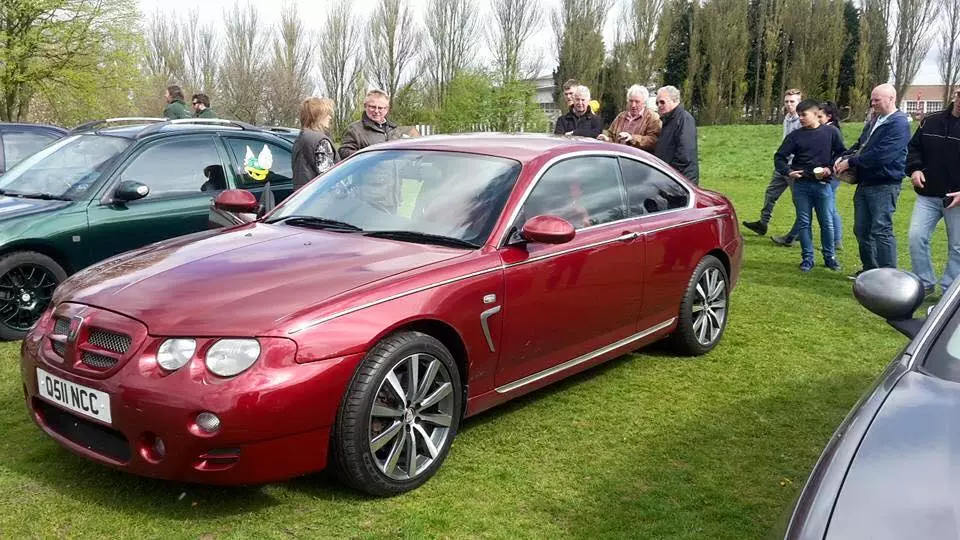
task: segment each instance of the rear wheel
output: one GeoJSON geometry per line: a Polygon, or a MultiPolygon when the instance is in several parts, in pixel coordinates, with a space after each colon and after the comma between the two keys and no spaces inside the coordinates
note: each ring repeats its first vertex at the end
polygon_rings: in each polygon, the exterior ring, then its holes
{"type": "Polygon", "coordinates": [[[691,356],[704,354],[712,349],[721,339],[727,323],[729,282],[725,267],[715,256],[707,255],[702,259],[693,272],[679,309],[677,329],[671,337],[673,347],[678,353],[691,356]]]}
{"type": "Polygon", "coordinates": [[[55,289],[67,276],[63,268],[48,256],[35,252],[23,251],[10,253],[0,257],[0,340],[21,340],[36,323],[51,301],[55,289]]]}
{"type": "Polygon", "coordinates": [[[385,338],[369,352],[359,367],[344,396],[338,415],[332,441],[333,461],[341,478],[355,488],[377,496],[389,496],[412,490],[426,482],[438,469],[446,457],[459,425],[463,393],[458,370],[451,354],[437,339],[419,332],[402,332],[385,338]]]}

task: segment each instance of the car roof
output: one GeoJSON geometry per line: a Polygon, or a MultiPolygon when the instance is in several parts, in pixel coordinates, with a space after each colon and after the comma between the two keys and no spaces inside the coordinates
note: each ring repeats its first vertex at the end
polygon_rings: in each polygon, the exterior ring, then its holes
{"type": "MultiPolygon", "coordinates": [[[[367,147],[371,150],[398,149],[448,151],[481,154],[512,159],[525,163],[546,154],[559,154],[576,151],[605,149],[609,144],[593,138],[532,134],[482,133],[442,135],[402,139],[367,147]]],[[[621,144],[618,149],[624,149],[621,144]]]]}
{"type": "Polygon", "coordinates": [[[132,139],[138,139],[157,134],[212,132],[224,132],[265,135],[275,139],[284,139],[277,134],[249,125],[240,123],[232,124],[175,123],[163,122],[153,122],[151,123],[137,123],[117,125],[105,125],[101,126],[93,125],[88,127],[80,126],[69,133],[74,134],[97,134],[132,139]]]}
{"type": "Polygon", "coordinates": [[[68,133],[66,129],[52,125],[31,123],[9,122],[0,122],[0,131],[5,131],[9,128],[15,128],[19,130],[34,131],[32,130],[41,131],[51,131],[60,134],[68,133]]]}

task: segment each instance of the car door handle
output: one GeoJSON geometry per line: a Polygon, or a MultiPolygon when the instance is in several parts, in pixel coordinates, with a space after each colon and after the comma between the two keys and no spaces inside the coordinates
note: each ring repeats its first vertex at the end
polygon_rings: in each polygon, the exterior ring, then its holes
{"type": "Polygon", "coordinates": [[[640,237],[642,233],[634,232],[624,231],[618,240],[622,242],[628,242],[636,239],[640,237]]]}

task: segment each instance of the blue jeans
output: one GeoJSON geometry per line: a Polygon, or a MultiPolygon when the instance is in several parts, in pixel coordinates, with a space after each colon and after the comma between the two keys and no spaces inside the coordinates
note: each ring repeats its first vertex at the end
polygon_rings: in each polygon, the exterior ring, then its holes
{"type": "Polygon", "coordinates": [[[829,183],[807,180],[799,180],[794,182],[793,189],[793,195],[797,213],[797,220],[799,227],[798,235],[800,240],[802,261],[812,264],[814,256],[811,227],[813,210],[816,212],[821,234],[821,246],[825,264],[831,265],[835,264],[835,252],[833,222],[833,216],[832,212],[835,205],[833,190],[829,183]]]}
{"type": "Polygon", "coordinates": [[[930,197],[918,195],[914,207],[908,235],[912,270],[922,281],[925,289],[932,290],[936,283],[936,277],[932,265],[930,249],[930,239],[940,219],[944,219],[946,227],[948,250],[948,261],[940,282],[942,290],[946,291],[960,272],[960,208],[944,210],[940,197],[930,197]]]}
{"type": "Polygon", "coordinates": [[[854,229],[859,245],[859,252],[863,270],[884,267],[897,268],[897,249],[892,220],[902,183],[874,185],[857,185],[854,197],[854,229]]]}
{"type": "MultiPolygon", "coordinates": [[[[829,183],[832,189],[834,203],[832,209],[832,218],[834,234],[834,242],[835,248],[840,246],[842,242],[842,220],[836,204],[836,194],[841,182],[835,179],[831,179],[829,183]]],[[[799,236],[799,218],[795,219],[791,230],[786,234],[786,238],[790,243],[799,236]]]]}

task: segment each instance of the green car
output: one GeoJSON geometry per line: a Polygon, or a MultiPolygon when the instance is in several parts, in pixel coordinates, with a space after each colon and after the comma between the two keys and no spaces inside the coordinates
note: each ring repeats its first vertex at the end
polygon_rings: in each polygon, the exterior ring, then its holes
{"type": "Polygon", "coordinates": [[[270,132],[240,122],[186,119],[145,123],[140,119],[117,119],[86,124],[0,175],[0,340],[21,339],[45,310],[57,285],[70,274],[113,255],[165,239],[207,229],[211,200],[222,190],[236,188],[249,190],[259,197],[267,181],[277,202],[292,192],[291,142],[270,132]],[[135,124],[119,125],[118,120],[136,120],[135,124]]]}

